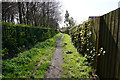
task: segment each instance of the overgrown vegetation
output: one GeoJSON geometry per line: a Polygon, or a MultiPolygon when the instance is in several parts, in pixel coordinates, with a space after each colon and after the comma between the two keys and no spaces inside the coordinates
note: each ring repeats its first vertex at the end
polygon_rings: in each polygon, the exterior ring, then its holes
{"type": "Polygon", "coordinates": [[[104,55],[105,53],[104,49],[101,47],[98,51],[98,55],[96,55],[97,51],[96,49],[97,47],[97,35],[94,31],[92,27],[92,21],[90,18],[88,21],[84,21],[83,24],[80,24],[76,26],[71,27],[69,32],[71,33],[69,33],[72,39],[72,41],[74,45],[77,49],[77,51],[85,57],[86,57],[86,61],[88,61],[90,65],[91,65],[94,70],[96,66],[96,56],[104,55]]]}
{"type": "Polygon", "coordinates": [[[2,51],[2,55],[3,59],[7,59],[12,57],[17,56],[17,53],[25,51],[27,48],[27,50],[29,49],[39,41],[39,42],[42,41],[43,41],[54,36],[54,35],[59,32],[55,29],[41,28],[33,26],[25,25],[21,24],[5,23],[3,21],[2,26],[2,49],[3,49],[2,51]]]}
{"type": "Polygon", "coordinates": [[[45,73],[46,73],[47,69],[50,64],[50,60],[56,47],[56,37],[61,35],[62,34],[57,34],[57,35],[50,39],[45,40],[47,41],[42,42],[38,42],[33,48],[28,51],[26,51],[22,53],[21,53],[16,57],[10,60],[8,59],[3,61],[2,64],[2,77],[5,78],[43,78],[45,73]]]}
{"type": "Polygon", "coordinates": [[[90,64],[94,66],[95,64],[94,65],[95,61],[96,49],[95,43],[96,45],[96,43],[92,35],[93,34],[91,30],[92,30],[91,27],[91,23],[90,25],[91,21],[92,20],[87,20],[89,21],[85,21],[84,23],[77,26],[71,27],[70,30],[70,35],[72,39],[73,44],[74,44],[77,49],[79,53],[86,57],[86,58],[89,63],[90,64]]]}
{"type": "Polygon", "coordinates": [[[80,53],[79,55],[79,51],[78,53],[77,50],[73,45],[71,41],[71,39],[69,35],[65,34],[64,33],[63,44],[62,42],[63,48],[63,53],[64,63],[62,65],[63,70],[62,73],[62,77],[65,78],[89,78],[91,73],[92,73],[92,70],[90,66],[89,66],[87,61],[85,60],[88,58],[83,57],[80,53]],[[74,53],[65,53],[68,51],[72,51],[74,53]]]}

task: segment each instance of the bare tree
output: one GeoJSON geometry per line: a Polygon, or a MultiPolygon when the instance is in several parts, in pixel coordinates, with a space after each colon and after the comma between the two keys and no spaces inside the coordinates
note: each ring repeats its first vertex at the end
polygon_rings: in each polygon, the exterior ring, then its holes
{"type": "Polygon", "coordinates": [[[3,15],[2,17],[3,21],[8,22],[12,22],[14,23],[15,18],[17,21],[17,23],[31,24],[37,26],[47,27],[56,28],[58,25],[58,23],[61,19],[61,15],[60,17],[61,12],[60,11],[60,7],[61,7],[59,2],[47,2],[41,1],[43,2],[13,2],[15,3],[11,2],[3,2],[2,5],[3,5],[2,7],[3,15]]]}

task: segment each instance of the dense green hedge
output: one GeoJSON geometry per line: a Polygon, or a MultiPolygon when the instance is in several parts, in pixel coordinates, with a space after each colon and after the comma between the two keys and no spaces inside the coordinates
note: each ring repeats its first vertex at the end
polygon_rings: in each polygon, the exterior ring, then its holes
{"type": "Polygon", "coordinates": [[[55,29],[40,28],[38,27],[27,25],[20,24],[6,23],[3,22],[2,25],[2,50],[3,48],[2,53],[3,59],[4,59],[16,56],[16,54],[26,49],[30,49],[36,42],[40,41],[40,42],[52,37],[57,33],[59,32],[55,29]]]}
{"type": "Polygon", "coordinates": [[[85,21],[84,23],[77,26],[74,26],[70,28],[70,35],[72,39],[72,41],[75,46],[79,52],[81,54],[86,57],[88,62],[91,63],[92,63],[92,66],[94,62],[95,64],[96,49],[94,41],[92,35],[93,34],[91,30],[92,28],[91,29],[92,25],[91,27],[91,21],[85,21]]]}

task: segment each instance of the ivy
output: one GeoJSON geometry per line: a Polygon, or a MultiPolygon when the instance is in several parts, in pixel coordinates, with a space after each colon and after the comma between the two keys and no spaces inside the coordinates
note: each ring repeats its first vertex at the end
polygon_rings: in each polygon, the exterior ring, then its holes
{"type": "Polygon", "coordinates": [[[91,26],[92,21],[91,23],[92,20],[88,20],[88,21],[83,22],[83,24],[80,24],[76,26],[71,27],[70,30],[70,35],[72,39],[72,41],[74,45],[77,49],[79,53],[83,55],[92,66],[94,66],[96,62],[95,61],[96,57],[94,56],[98,56],[103,55],[106,53],[104,49],[102,48],[99,49],[98,54],[99,55],[96,55],[97,51],[96,50],[96,42],[94,38],[95,37],[97,37],[93,34],[95,34],[92,30],[92,24],[91,26]]]}
{"type": "Polygon", "coordinates": [[[77,49],[79,53],[86,57],[87,61],[92,64],[94,63],[95,59],[96,50],[95,45],[93,42],[92,35],[91,26],[92,28],[91,23],[91,21],[89,20],[84,22],[82,22],[84,23],[77,26],[71,27],[70,30],[70,35],[72,39],[73,44],[74,44],[77,49]]]}

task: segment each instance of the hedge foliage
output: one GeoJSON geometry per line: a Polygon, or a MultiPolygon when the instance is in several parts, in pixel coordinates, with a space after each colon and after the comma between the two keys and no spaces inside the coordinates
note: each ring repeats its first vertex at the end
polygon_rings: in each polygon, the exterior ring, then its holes
{"type": "Polygon", "coordinates": [[[18,53],[24,51],[25,49],[29,49],[35,44],[39,41],[40,42],[52,37],[57,33],[59,32],[55,29],[42,28],[29,25],[19,24],[8,23],[2,22],[2,53],[3,59],[5,59],[16,56],[17,54],[18,53]]]}
{"type": "Polygon", "coordinates": [[[87,61],[91,63],[95,63],[94,60],[95,62],[95,58],[96,54],[95,56],[96,52],[96,49],[95,44],[97,43],[94,43],[94,40],[92,36],[93,32],[92,34],[91,21],[89,20],[84,22],[82,23],[84,24],[80,24],[76,26],[71,27],[70,30],[70,35],[72,39],[73,44],[74,44],[78,51],[80,53],[87,58],[87,61]]]}

